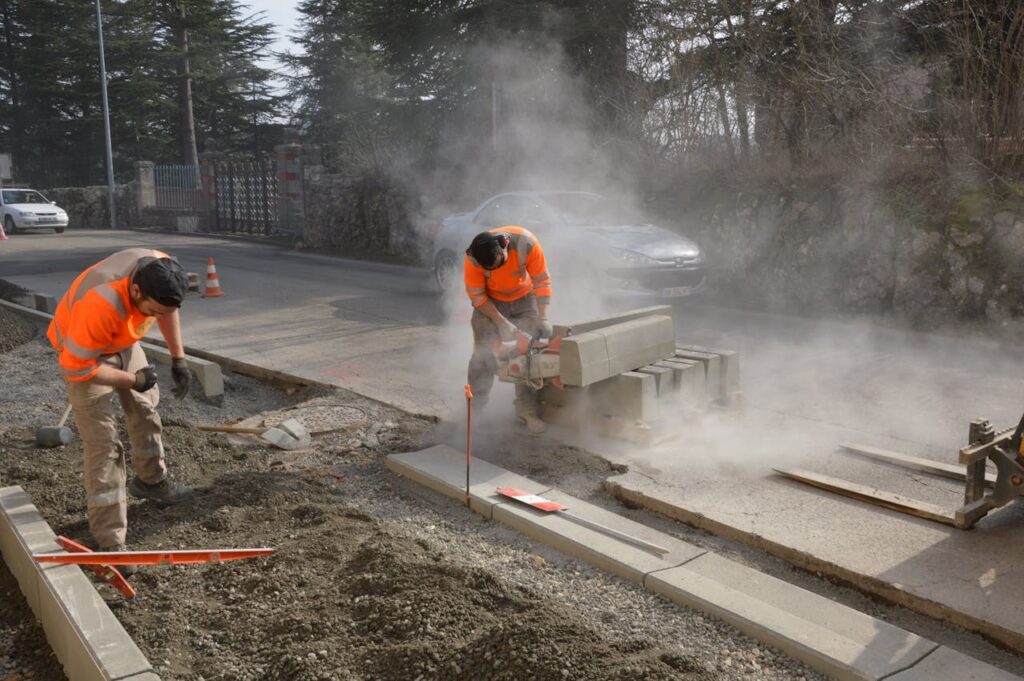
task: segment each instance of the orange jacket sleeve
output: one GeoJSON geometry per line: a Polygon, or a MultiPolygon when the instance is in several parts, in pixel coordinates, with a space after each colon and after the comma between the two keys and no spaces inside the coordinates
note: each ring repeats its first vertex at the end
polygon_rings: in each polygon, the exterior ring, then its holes
{"type": "Polygon", "coordinates": [[[536,298],[541,302],[549,302],[552,295],[552,290],[551,279],[548,270],[544,253],[539,241],[536,241],[527,258],[526,269],[531,278],[536,298]]]}
{"type": "Polygon", "coordinates": [[[115,310],[91,291],[76,306],[71,316],[63,341],[59,362],[62,372],[71,382],[82,382],[90,380],[98,370],[97,359],[109,346],[121,321],[115,310]],[[96,300],[90,300],[94,295],[96,300]]]}
{"type": "Polygon", "coordinates": [[[472,303],[473,307],[478,307],[486,302],[488,298],[486,291],[486,280],[485,271],[482,267],[471,260],[467,254],[464,264],[464,281],[466,292],[472,303]]]}

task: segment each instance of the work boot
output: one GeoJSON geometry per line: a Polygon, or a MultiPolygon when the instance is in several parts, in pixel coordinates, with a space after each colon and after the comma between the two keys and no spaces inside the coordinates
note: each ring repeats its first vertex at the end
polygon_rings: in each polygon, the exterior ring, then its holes
{"type": "Polygon", "coordinates": [[[547,427],[545,422],[540,419],[534,412],[526,412],[518,414],[519,421],[525,425],[528,431],[532,434],[540,434],[545,432],[547,427]]]}
{"type": "MultiPolygon", "coordinates": [[[[116,569],[121,575],[127,579],[137,573],[137,566],[133,565],[105,565],[101,567],[116,569]]],[[[112,547],[99,549],[102,552],[124,552],[128,550],[124,544],[120,544],[112,547]]]]}
{"type": "Polygon", "coordinates": [[[138,477],[134,477],[128,487],[128,491],[133,497],[152,500],[163,506],[175,505],[190,500],[194,494],[191,488],[171,480],[167,477],[155,484],[148,484],[141,481],[138,477]]]}

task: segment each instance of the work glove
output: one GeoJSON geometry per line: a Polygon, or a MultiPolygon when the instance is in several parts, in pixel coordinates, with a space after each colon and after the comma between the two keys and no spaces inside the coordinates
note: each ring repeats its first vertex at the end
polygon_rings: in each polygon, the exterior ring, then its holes
{"type": "Polygon", "coordinates": [[[499,334],[501,341],[506,342],[515,341],[519,332],[518,328],[512,322],[507,319],[504,319],[497,324],[499,334]]]}
{"type": "Polygon", "coordinates": [[[172,393],[176,399],[183,399],[189,392],[192,379],[192,374],[189,368],[188,370],[186,358],[172,358],[171,370],[174,386],[172,393]]]}
{"type": "Polygon", "coordinates": [[[146,392],[154,387],[157,382],[157,374],[155,365],[150,364],[135,372],[135,384],[132,389],[138,392],[146,392]]]}
{"type": "Polygon", "coordinates": [[[537,327],[537,337],[541,339],[550,339],[553,335],[553,329],[552,325],[548,319],[542,318],[538,320],[537,327]]]}

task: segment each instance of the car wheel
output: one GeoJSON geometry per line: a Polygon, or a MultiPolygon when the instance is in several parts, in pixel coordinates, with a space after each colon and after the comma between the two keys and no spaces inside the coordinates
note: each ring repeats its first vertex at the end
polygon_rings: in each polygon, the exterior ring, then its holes
{"type": "Polygon", "coordinates": [[[17,229],[12,219],[9,215],[5,216],[4,223],[4,230],[8,235],[12,235],[17,233],[17,229]]]}
{"type": "Polygon", "coordinates": [[[458,261],[454,253],[445,249],[436,256],[434,264],[434,275],[437,283],[442,291],[450,291],[456,289],[459,283],[458,276],[458,261]]]}
{"type": "Polygon", "coordinates": [[[56,227],[58,228],[54,228],[54,233],[59,234],[60,234],[64,233],[65,229],[66,228],[60,227],[56,227]]]}

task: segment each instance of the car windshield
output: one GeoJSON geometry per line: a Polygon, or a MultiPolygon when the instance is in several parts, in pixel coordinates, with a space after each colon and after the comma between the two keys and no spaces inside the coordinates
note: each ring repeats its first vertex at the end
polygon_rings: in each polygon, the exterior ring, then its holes
{"type": "Polygon", "coordinates": [[[2,190],[3,204],[45,203],[48,203],[47,199],[38,192],[31,190],[2,190]]]}
{"type": "Polygon", "coordinates": [[[634,217],[624,208],[604,197],[588,194],[565,193],[544,195],[544,200],[549,203],[566,225],[573,226],[603,226],[628,223],[633,221],[634,217]]]}

